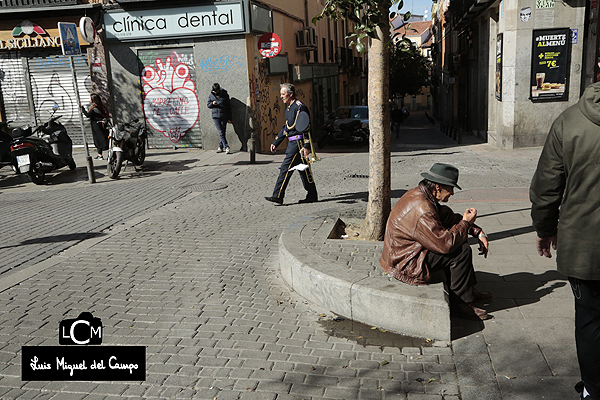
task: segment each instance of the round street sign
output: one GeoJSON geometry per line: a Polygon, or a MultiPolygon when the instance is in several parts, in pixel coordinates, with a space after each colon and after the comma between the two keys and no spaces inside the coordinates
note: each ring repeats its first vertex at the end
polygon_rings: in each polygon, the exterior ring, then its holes
{"type": "Polygon", "coordinates": [[[94,24],[91,18],[87,17],[81,17],[79,24],[80,33],[83,39],[88,43],[94,43],[95,35],[96,33],[94,24]]]}
{"type": "Polygon", "coordinates": [[[277,34],[273,33],[264,33],[260,38],[258,42],[258,47],[260,54],[264,57],[270,58],[277,56],[280,52],[282,48],[282,43],[280,38],[277,34]]]}

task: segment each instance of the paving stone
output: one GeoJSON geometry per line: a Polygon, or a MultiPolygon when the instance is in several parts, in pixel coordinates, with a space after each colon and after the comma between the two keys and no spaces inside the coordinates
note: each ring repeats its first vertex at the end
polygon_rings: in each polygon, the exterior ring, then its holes
{"type": "MultiPolygon", "coordinates": [[[[9,306],[0,311],[0,362],[14,364],[1,370],[0,397],[10,390],[21,389],[19,357],[21,344],[56,345],[57,323],[65,317],[75,318],[81,310],[89,310],[101,318],[106,329],[103,345],[147,345],[148,379],[141,385],[101,383],[85,396],[164,398],[233,399],[260,398],[261,385],[272,382],[290,387],[291,393],[277,393],[276,399],[332,399],[352,392],[357,399],[406,399],[405,393],[377,390],[383,384],[394,390],[398,382],[412,396],[432,396],[441,400],[440,394],[425,393],[421,382],[407,382],[408,378],[437,376],[442,387],[475,383],[477,376],[493,381],[496,376],[481,372],[481,364],[469,364],[460,356],[453,361],[454,354],[466,349],[468,355],[487,349],[485,339],[498,344],[505,326],[486,322],[486,329],[466,337],[480,336],[483,342],[476,346],[462,346],[461,339],[452,341],[452,347],[364,347],[348,339],[329,336],[318,323],[320,310],[296,297],[281,281],[277,264],[278,239],[282,229],[302,215],[336,207],[364,212],[364,202],[345,204],[344,193],[365,193],[367,180],[339,178],[356,172],[367,173],[368,153],[330,153],[314,169],[322,203],[278,208],[264,201],[265,177],[275,178],[277,155],[256,155],[265,163],[246,165],[247,154],[231,155],[240,158],[222,165],[213,152],[188,150],[171,152],[148,150],[148,165],[167,165],[166,160],[184,160],[189,168],[182,171],[155,170],[131,179],[126,171],[118,182],[102,178],[98,184],[88,185],[84,180],[44,186],[43,192],[32,185],[2,187],[1,204],[16,204],[16,213],[28,203],[28,226],[2,244],[16,251],[0,253],[0,284],[4,267],[23,269],[79,242],[83,245],[97,238],[102,239],[16,285],[0,292],[0,303],[9,306]],[[69,202],[69,215],[35,215],[36,205],[69,202]],[[112,209],[113,191],[106,188],[127,188],[123,209],[108,213],[89,213],[90,209],[112,209]],[[87,235],[85,239],[25,243],[36,229],[53,233],[48,238],[68,239],[73,232],[87,235]],[[228,184],[226,189],[193,193],[183,186],[217,182],[228,184]],[[255,380],[259,383],[254,392],[233,388],[238,384],[255,380]],[[306,381],[310,379],[318,385],[314,388],[306,381]],[[451,371],[455,361],[461,367],[451,371]],[[381,367],[382,359],[391,363],[381,367]],[[171,386],[189,384],[190,388],[171,386]]],[[[492,161],[467,147],[451,144],[453,161],[459,164],[466,187],[482,186],[498,175],[505,182],[526,182],[513,161],[492,161]],[[482,166],[487,167],[485,180],[479,176],[482,166]]],[[[409,146],[394,150],[392,167],[396,199],[402,187],[412,187],[419,178],[418,174],[448,150],[443,147],[423,149],[409,146]]],[[[514,209],[525,208],[522,203],[492,204],[477,205],[482,223],[490,227],[487,234],[519,228],[528,217],[528,210],[513,218],[514,209]],[[512,217],[511,225],[502,225],[503,216],[512,217]]],[[[520,277],[478,272],[479,285],[508,283],[506,294],[540,289],[541,274],[552,266],[528,276],[528,283],[508,287],[520,277]]],[[[330,247],[341,259],[362,260],[370,268],[377,268],[377,251],[366,251],[359,245],[330,247]],[[351,258],[341,252],[358,252],[351,258]]],[[[494,237],[491,257],[486,261],[498,270],[498,265],[510,262],[500,253],[523,252],[530,242],[506,244],[494,237]]],[[[298,181],[289,187],[286,201],[304,197],[298,181]]],[[[66,387],[64,383],[52,382],[25,391],[57,390],[66,387]]],[[[557,370],[568,372],[566,358],[548,358],[557,370]]],[[[512,302],[510,314],[529,304],[512,302]]],[[[537,306],[527,310],[526,315],[542,315],[537,306]]],[[[79,393],[63,392],[61,398],[79,398],[79,393]]],[[[7,215],[0,216],[0,227],[8,224],[7,215]]],[[[537,258],[524,257],[532,269],[537,258]]],[[[563,342],[558,326],[552,336],[563,342]]],[[[552,296],[550,287],[551,279],[544,292],[552,296]]],[[[458,400],[453,393],[444,399],[458,400]]],[[[83,167],[75,171],[86,175],[83,167]]],[[[508,331],[518,334],[520,327],[508,331]]]]}

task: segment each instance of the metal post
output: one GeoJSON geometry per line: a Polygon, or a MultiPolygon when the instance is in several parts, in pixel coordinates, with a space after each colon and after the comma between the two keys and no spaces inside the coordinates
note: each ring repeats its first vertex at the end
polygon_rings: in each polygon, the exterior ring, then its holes
{"type": "Polygon", "coordinates": [[[71,69],[78,107],[78,112],[80,123],[83,141],[85,152],[88,176],[89,183],[94,183],[96,182],[94,173],[92,157],[90,156],[85,134],[84,124],[81,110],[80,109],[81,104],[76,75],[74,63],[73,56],[69,56],[71,69]]]}

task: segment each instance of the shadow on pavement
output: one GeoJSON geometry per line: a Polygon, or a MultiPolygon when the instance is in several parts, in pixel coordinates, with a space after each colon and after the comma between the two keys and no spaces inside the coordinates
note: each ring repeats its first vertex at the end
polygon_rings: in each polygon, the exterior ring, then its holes
{"type": "MultiPolygon", "coordinates": [[[[550,294],[556,289],[563,287],[567,285],[566,278],[556,270],[549,270],[539,274],[528,272],[520,272],[503,275],[488,272],[476,271],[477,280],[481,283],[492,283],[489,288],[495,298],[481,307],[493,316],[494,312],[506,310],[539,302],[545,296],[550,294]]],[[[473,321],[457,318],[452,318],[452,341],[483,330],[484,326],[482,321],[473,321]]]]}
{"type": "Polygon", "coordinates": [[[530,208],[528,206],[527,208],[515,209],[500,211],[492,213],[482,214],[478,214],[478,218],[487,217],[502,214],[515,212],[526,211],[530,210],[530,208]]]}
{"type": "MultiPolygon", "coordinates": [[[[81,167],[79,167],[72,171],[66,168],[46,173],[44,183],[41,185],[34,185],[39,187],[50,186],[57,185],[55,184],[69,183],[82,180],[81,177],[83,176],[80,172],[81,167]]],[[[11,171],[5,170],[7,171],[0,171],[0,188],[5,188],[18,186],[28,184],[32,184],[26,173],[21,174],[17,174],[11,171]]],[[[86,169],[84,167],[83,172],[85,173],[86,169]]],[[[87,180],[87,173],[84,178],[87,180]]]]}
{"type": "Polygon", "coordinates": [[[192,164],[199,162],[197,159],[188,159],[186,160],[175,160],[166,162],[162,161],[147,160],[143,166],[143,171],[146,172],[156,171],[165,172],[176,172],[187,171],[192,168],[187,165],[192,164]]]}
{"type": "MultiPolygon", "coordinates": [[[[335,202],[348,204],[352,204],[357,203],[360,201],[367,202],[368,198],[368,192],[364,191],[363,192],[347,193],[341,194],[334,197],[320,199],[319,202],[335,202]]],[[[395,190],[391,190],[391,199],[399,198],[407,192],[407,190],[401,189],[397,189],[395,190]]],[[[392,206],[396,203],[393,203],[392,205],[392,206]]]]}
{"type": "Polygon", "coordinates": [[[54,243],[76,241],[81,241],[87,239],[103,236],[106,234],[99,232],[82,232],[80,233],[75,233],[60,235],[49,236],[36,238],[26,240],[14,245],[0,247],[0,249],[5,249],[22,246],[36,244],[54,243]]]}

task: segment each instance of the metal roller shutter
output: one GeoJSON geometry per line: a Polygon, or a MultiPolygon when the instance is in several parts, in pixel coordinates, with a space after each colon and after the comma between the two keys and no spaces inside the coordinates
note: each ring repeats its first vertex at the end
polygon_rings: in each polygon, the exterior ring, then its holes
{"type": "Polygon", "coordinates": [[[138,57],[141,65],[140,80],[142,87],[142,105],[144,112],[144,117],[147,125],[153,133],[149,138],[148,143],[150,148],[161,148],[174,146],[183,147],[202,147],[201,134],[199,124],[199,101],[196,85],[195,63],[193,57],[193,49],[176,47],[146,50],[138,50],[138,57]]]}
{"type": "MultiPolygon", "coordinates": [[[[27,59],[33,100],[37,122],[44,123],[52,113],[52,108],[56,103],[59,107],[56,114],[62,116],[60,121],[66,128],[75,145],[83,145],[79,115],[80,111],[75,92],[70,64],[69,57],[60,55],[52,55],[48,56],[32,57],[27,59]]],[[[73,56],[74,60],[78,88],[81,102],[84,106],[88,105],[92,89],[88,64],[87,55],[73,56]]],[[[90,124],[88,119],[83,116],[83,126],[85,130],[88,146],[92,144],[90,124]]]]}
{"type": "Polygon", "coordinates": [[[0,54],[0,89],[2,93],[2,100],[7,121],[13,121],[10,127],[22,126],[28,124],[33,125],[35,121],[35,116],[30,106],[25,78],[25,69],[19,52],[13,53],[4,53],[0,54]]]}

